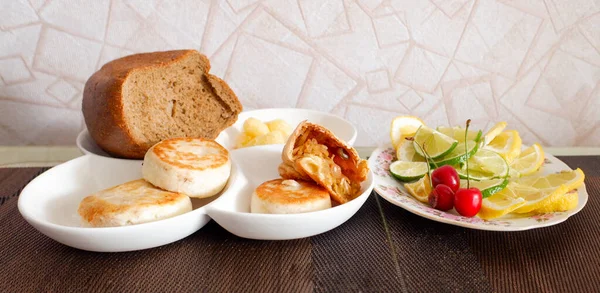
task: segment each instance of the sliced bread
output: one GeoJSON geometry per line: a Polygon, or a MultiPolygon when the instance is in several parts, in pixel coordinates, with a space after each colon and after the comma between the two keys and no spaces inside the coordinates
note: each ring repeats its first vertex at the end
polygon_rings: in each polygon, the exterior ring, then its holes
{"type": "Polygon", "coordinates": [[[103,150],[115,157],[135,159],[142,159],[149,148],[162,140],[177,137],[189,137],[209,139],[215,139],[222,130],[236,122],[237,116],[242,110],[242,106],[235,94],[223,80],[208,73],[210,69],[209,59],[195,50],[178,50],[130,55],[107,63],[89,78],[85,85],[82,108],[86,125],[92,138],[103,150]]]}

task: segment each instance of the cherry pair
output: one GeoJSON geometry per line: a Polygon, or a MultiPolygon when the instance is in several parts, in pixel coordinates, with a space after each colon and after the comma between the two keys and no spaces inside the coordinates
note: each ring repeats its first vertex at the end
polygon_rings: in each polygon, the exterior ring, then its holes
{"type": "Polygon", "coordinates": [[[428,199],[429,203],[433,208],[444,211],[450,210],[454,207],[461,216],[472,217],[478,213],[481,207],[482,199],[482,195],[480,190],[476,188],[460,188],[460,183],[458,173],[453,167],[447,165],[435,169],[431,174],[431,181],[433,189],[428,199]]]}

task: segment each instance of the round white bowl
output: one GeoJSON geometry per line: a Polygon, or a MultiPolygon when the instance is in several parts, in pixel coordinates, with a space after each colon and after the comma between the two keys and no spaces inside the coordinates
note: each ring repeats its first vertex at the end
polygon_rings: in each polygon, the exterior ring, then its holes
{"type": "MultiPolygon", "coordinates": [[[[290,108],[274,108],[270,109],[265,109],[246,111],[239,114],[237,122],[222,132],[215,140],[227,149],[233,151],[235,147],[235,142],[237,137],[241,132],[246,119],[253,117],[266,122],[275,119],[282,119],[288,123],[294,128],[301,122],[305,120],[319,124],[330,130],[341,139],[345,141],[350,145],[353,145],[357,137],[357,130],[350,122],[338,116],[323,112],[313,110],[290,108]]],[[[101,149],[93,140],[87,130],[83,130],[77,137],[76,144],[82,153],[112,158],[112,157],[101,149]]]]}
{"type": "Polygon", "coordinates": [[[206,207],[209,203],[218,201],[222,195],[237,179],[237,168],[234,164],[229,182],[221,194],[207,199],[192,199],[193,210],[187,213],[172,218],[148,223],[119,227],[94,228],[82,227],[77,210],[80,201],[86,196],[98,191],[129,181],[141,178],[141,161],[127,160],[108,160],[99,156],[85,155],[55,167],[45,172],[30,182],[23,190],[19,198],[18,207],[20,212],[27,222],[42,233],[55,240],[66,245],[84,250],[102,252],[114,252],[140,250],[164,245],[181,239],[195,232],[205,225],[211,219],[206,213],[206,207]]]}

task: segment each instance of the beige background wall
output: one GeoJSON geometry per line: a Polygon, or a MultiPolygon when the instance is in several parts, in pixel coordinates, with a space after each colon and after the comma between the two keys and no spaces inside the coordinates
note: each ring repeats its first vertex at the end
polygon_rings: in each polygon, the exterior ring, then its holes
{"type": "Polygon", "coordinates": [[[215,74],[224,77],[238,95],[247,109],[269,107],[297,107],[318,109],[342,115],[356,124],[360,131],[359,146],[374,145],[388,141],[389,122],[395,115],[410,114],[420,116],[429,124],[462,124],[466,118],[472,118],[479,127],[487,127],[499,120],[507,120],[511,128],[519,130],[526,143],[538,142],[552,146],[600,146],[600,0],[421,0],[417,1],[359,0],[307,1],[303,0],[135,1],[0,0],[0,145],[42,144],[70,145],[83,126],[80,107],[83,84],[92,73],[109,60],[136,52],[194,47],[210,57],[215,74]]]}

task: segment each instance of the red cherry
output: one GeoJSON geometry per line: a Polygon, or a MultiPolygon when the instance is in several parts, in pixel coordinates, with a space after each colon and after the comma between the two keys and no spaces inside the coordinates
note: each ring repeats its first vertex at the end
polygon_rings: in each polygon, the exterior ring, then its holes
{"type": "Polygon", "coordinates": [[[481,191],[477,188],[470,188],[466,189],[461,187],[455,194],[454,199],[454,206],[456,211],[461,215],[467,217],[473,217],[478,213],[481,208],[482,202],[482,196],[481,191]]]}
{"type": "Polygon", "coordinates": [[[430,206],[434,208],[442,211],[446,211],[452,209],[454,200],[454,193],[451,188],[443,184],[439,184],[433,189],[428,198],[430,206]]]}
{"type": "Polygon", "coordinates": [[[446,165],[436,169],[432,172],[431,177],[433,187],[438,186],[436,185],[442,184],[446,185],[451,188],[454,193],[459,189],[460,185],[459,176],[456,170],[452,166],[446,165]]]}

